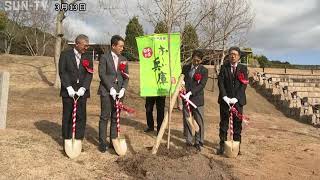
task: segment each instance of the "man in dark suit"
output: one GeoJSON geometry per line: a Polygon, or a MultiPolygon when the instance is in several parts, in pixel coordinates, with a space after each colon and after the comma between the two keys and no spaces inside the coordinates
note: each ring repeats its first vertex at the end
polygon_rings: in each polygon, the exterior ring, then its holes
{"type": "MultiPolygon", "coordinates": [[[[195,141],[194,145],[198,151],[201,151],[201,146],[203,146],[204,140],[204,115],[203,111],[204,107],[204,90],[208,77],[208,70],[201,64],[203,57],[203,53],[198,50],[194,50],[192,56],[192,63],[188,65],[183,66],[181,73],[185,75],[184,79],[186,95],[186,99],[188,99],[194,103],[198,107],[195,109],[190,105],[191,110],[193,117],[199,126],[200,130],[195,133],[195,141]]],[[[184,133],[186,140],[187,146],[192,146],[193,137],[192,136],[192,132],[190,127],[186,119],[190,115],[186,106],[186,101],[183,101],[183,117],[184,133]]]]}
{"type": "MultiPolygon", "coordinates": [[[[219,133],[220,139],[220,148],[217,153],[221,155],[224,153],[224,142],[227,141],[227,136],[229,121],[230,112],[229,111],[231,105],[235,105],[235,107],[242,115],[243,111],[243,106],[246,105],[246,96],[245,92],[247,85],[241,81],[241,79],[239,75],[243,75],[244,79],[248,80],[248,74],[247,67],[239,63],[240,58],[241,54],[239,47],[231,47],[228,52],[229,57],[229,61],[222,65],[218,78],[219,93],[218,102],[220,105],[220,129],[219,133]]],[[[242,122],[238,117],[233,116],[233,129],[234,133],[233,136],[233,140],[241,142],[241,138],[242,122]]]]}
{"type": "Polygon", "coordinates": [[[75,48],[67,50],[62,52],[60,56],[59,63],[59,73],[61,81],[61,88],[60,95],[62,98],[63,107],[62,124],[62,137],[65,139],[71,139],[72,135],[72,117],[73,105],[74,101],[73,99],[75,95],[80,97],[78,101],[77,113],[76,120],[76,130],[75,139],[83,139],[85,131],[86,123],[86,104],[87,100],[90,96],[90,85],[92,80],[93,74],[93,63],[91,57],[85,54],[89,46],[89,38],[85,35],[81,34],[75,38],[75,48]]]}
{"type": "Polygon", "coordinates": [[[154,131],[154,125],[153,112],[153,108],[156,103],[157,115],[157,132],[159,132],[162,122],[164,118],[165,101],[166,97],[164,96],[153,96],[151,97],[146,97],[145,107],[146,111],[147,124],[147,128],[144,131],[145,133],[154,131]]]}
{"type": "Polygon", "coordinates": [[[102,153],[106,152],[107,148],[106,137],[108,120],[111,118],[110,133],[110,145],[111,147],[112,139],[118,138],[116,116],[115,99],[118,98],[121,99],[123,97],[128,84],[129,79],[128,68],[128,63],[126,58],[121,55],[124,47],[124,39],[118,35],[114,35],[111,39],[111,50],[102,56],[99,62],[99,71],[100,83],[98,91],[98,95],[100,95],[101,105],[101,112],[99,124],[99,149],[102,153]],[[117,97],[117,93],[119,93],[118,97],[117,97]]]}

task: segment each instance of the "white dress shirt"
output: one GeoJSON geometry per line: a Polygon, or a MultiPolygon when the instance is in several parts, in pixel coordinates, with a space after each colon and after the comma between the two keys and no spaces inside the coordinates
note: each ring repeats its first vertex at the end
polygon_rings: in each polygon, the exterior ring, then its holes
{"type": "Polygon", "coordinates": [[[115,67],[116,72],[117,71],[119,58],[117,54],[115,54],[112,50],[111,52],[113,59],[115,67]]]}
{"type": "Polygon", "coordinates": [[[236,70],[238,63],[238,62],[234,64],[231,64],[231,71],[234,75],[235,72],[233,72],[233,68],[234,66],[236,70]]]}
{"type": "MultiPolygon", "coordinates": [[[[79,68],[81,58],[81,54],[74,48],[75,57],[77,65],[78,70],[79,68]]],[[[79,79],[77,79],[77,83],[79,83],[79,79]]]]}
{"type": "Polygon", "coordinates": [[[81,58],[81,54],[74,48],[75,57],[76,59],[77,67],[79,70],[79,66],[81,58]]]}

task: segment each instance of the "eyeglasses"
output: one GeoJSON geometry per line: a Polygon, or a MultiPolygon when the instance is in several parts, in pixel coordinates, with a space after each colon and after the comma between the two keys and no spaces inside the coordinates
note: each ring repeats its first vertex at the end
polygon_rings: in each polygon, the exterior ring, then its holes
{"type": "Polygon", "coordinates": [[[240,54],[236,53],[231,53],[228,55],[233,56],[238,56],[240,54]]]}

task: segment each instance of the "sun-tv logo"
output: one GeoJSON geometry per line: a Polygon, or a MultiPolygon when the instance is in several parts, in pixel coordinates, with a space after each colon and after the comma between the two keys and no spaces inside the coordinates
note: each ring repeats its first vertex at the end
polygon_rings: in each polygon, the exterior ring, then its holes
{"type": "Polygon", "coordinates": [[[48,9],[49,5],[49,1],[47,0],[5,0],[4,3],[4,10],[7,11],[27,11],[32,9],[37,10],[41,9],[46,10],[48,9]]]}

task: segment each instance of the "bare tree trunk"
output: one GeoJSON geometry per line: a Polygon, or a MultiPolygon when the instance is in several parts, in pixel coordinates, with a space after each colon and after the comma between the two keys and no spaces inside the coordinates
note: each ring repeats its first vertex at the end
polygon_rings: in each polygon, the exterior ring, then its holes
{"type": "MultiPolygon", "coordinates": [[[[172,80],[171,81],[172,77],[171,58],[171,38],[172,22],[173,22],[171,13],[171,11],[173,15],[173,6],[174,0],[170,0],[169,4],[168,19],[167,23],[168,22],[167,26],[168,30],[168,45],[169,63],[169,70],[170,80],[169,97],[170,98],[169,105],[169,109],[172,109],[173,104],[172,106],[171,98],[172,80]]],[[[168,136],[167,145],[167,149],[169,149],[170,145],[170,124],[172,112],[170,110],[168,113],[168,136]]]]}
{"type": "Polygon", "coordinates": [[[12,45],[13,38],[9,37],[8,39],[5,39],[5,54],[10,54],[12,45]]]}
{"type": "Polygon", "coordinates": [[[222,66],[224,61],[225,55],[225,43],[226,39],[224,38],[222,42],[222,54],[219,64],[218,62],[216,68],[215,66],[217,74],[219,74],[221,66],[222,66]]]}
{"type": "Polygon", "coordinates": [[[9,54],[8,49],[8,41],[5,37],[4,42],[4,48],[5,54],[9,54]]]}
{"type": "MultiPolygon", "coordinates": [[[[42,51],[40,55],[43,56],[45,55],[47,44],[48,44],[50,40],[47,40],[46,42],[46,33],[43,33],[43,38],[42,45],[43,43],[42,51]]],[[[50,37],[49,39],[51,39],[50,37]]]]}
{"type": "MultiPolygon", "coordinates": [[[[35,39],[36,43],[35,41],[36,45],[36,51],[34,52],[36,56],[37,55],[39,54],[39,45],[38,41],[37,28],[35,28],[35,39]]],[[[43,33],[46,33],[44,30],[43,33]]]]}
{"type": "Polygon", "coordinates": [[[31,56],[35,56],[36,54],[27,36],[25,36],[25,39],[27,40],[25,40],[27,44],[27,47],[29,51],[31,56]]]}
{"type": "Polygon", "coordinates": [[[60,11],[57,16],[56,23],[56,35],[55,50],[55,54],[54,58],[56,70],[56,76],[54,86],[56,88],[61,88],[61,86],[59,74],[59,61],[61,50],[61,46],[63,34],[62,28],[63,25],[64,13],[63,11],[60,11]]]}
{"type": "MultiPolygon", "coordinates": [[[[56,71],[56,76],[55,80],[54,87],[60,89],[61,87],[61,85],[59,73],[59,60],[61,52],[62,37],[64,36],[63,29],[63,21],[65,18],[65,11],[59,11],[57,15],[56,22],[56,35],[55,50],[55,54],[54,58],[56,71]]],[[[73,1],[68,4],[73,4],[80,0],[73,0],[73,1]]],[[[60,0],[61,3],[65,3],[65,0],[60,0]]]]}

